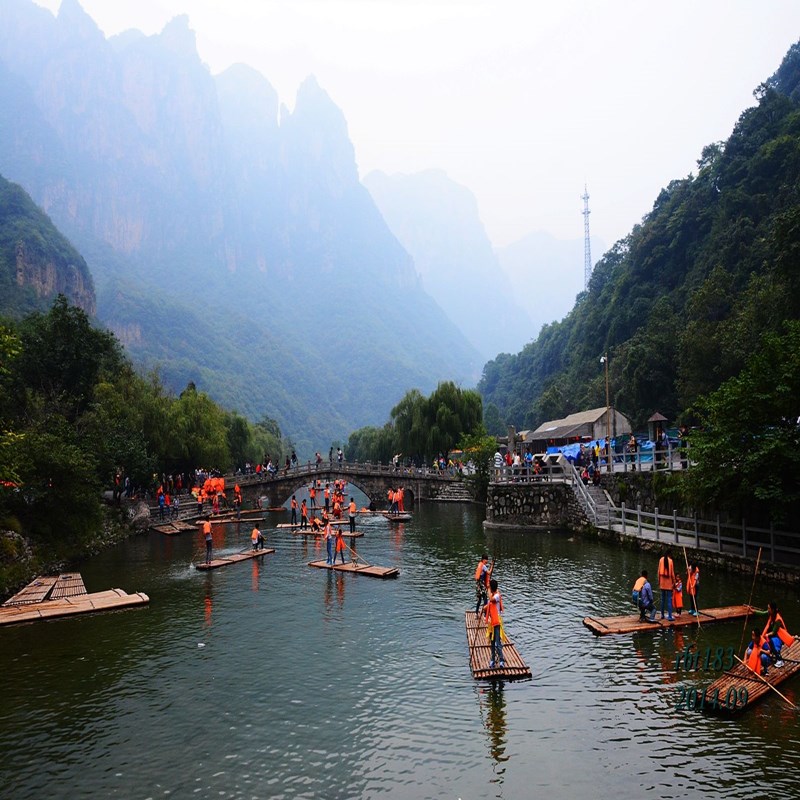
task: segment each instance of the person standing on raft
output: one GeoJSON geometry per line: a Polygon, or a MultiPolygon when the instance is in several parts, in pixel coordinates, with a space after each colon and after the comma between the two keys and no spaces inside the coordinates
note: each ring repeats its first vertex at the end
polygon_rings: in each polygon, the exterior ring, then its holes
{"type": "Polygon", "coordinates": [[[674,613],[678,616],[682,616],[683,602],[683,583],[680,575],[676,574],[675,578],[675,582],[673,590],[673,603],[674,613]]]}
{"type": "Polygon", "coordinates": [[[353,497],[351,495],[348,509],[348,513],[350,529],[350,533],[353,534],[356,532],[356,519],[357,507],[353,497]]]}
{"type": "Polygon", "coordinates": [[[338,526],[336,532],[336,544],[333,562],[335,565],[337,555],[341,552],[341,563],[345,565],[345,544],[342,533],[341,526],[338,526]]]}
{"type": "Polygon", "coordinates": [[[212,528],[210,518],[208,517],[201,523],[201,533],[204,537],[206,550],[205,561],[206,565],[210,563],[212,555],[213,539],[211,530],[212,528]]]}
{"type": "Polygon", "coordinates": [[[664,620],[665,605],[667,610],[667,619],[673,622],[673,599],[672,594],[675,581],[675,576],[673,560],[671,557],[669,549],[666,549],[658,564],[658,572],[659,586],[661,597],[661,619],[664,620]]]}
{"type": "Polygon", "coordinates": [[[499,591],[497,579],[490,579],[490,598],[486,607],[487,635],[490,641],[491,655],[489,667],[494,669],[496,662],[496,655],[499,660],[499,667],[505,667],[502,644],[503,630],[501,613],[503,609],[502,597],[499,591]]]}
{"type": "Polygon", "coordinates": [[[301,529],[307,529],[308,525],[308,511],[306,501],[304,497],[301,504],[301,529]]]}
{"type": "Polygon", "coordinates": [[[290,524],[295,525],[297,524],[297,512],[298,506],[295,494],[293,495],[290,502],[291,510],[291,517],[290,524]]]}
{"type": "Polygon", "coordinates": [[[257,525],[255,525],[251,533],[251,540],[253,552],[254,551],[263,549],[264,543],[264,538],[262,533],[259,529],[257,525]]]}
{"type": "Polygon", "coordinates": [[[690,609],[688,613],[693,616],[698,616],[699,612],[697,601],[697,597],[699,590],[699,585],[700,575],[699,566],[692,562],[689,566],[689,571],[687,575],[687,591],[690,601],[690,609]]]}
{"type": "Polygon", "coordinates": [[[326,522],[323,535],[325,540],[327,555],[326,564],[331,565],[333,564],[333,530],[329,518],[325,517],[326,522]]]}
{"type": "Polygon", "coordinates": [[[488,600],[488,592],[490,585],[490,581],[494,565],[494,560],[491,566],[488,565],[488,554],[484,553],[475,571],[475,576],[476,605],[475,612],[476,616],[480,617],[481,605],[485,610],[488,600]]]}

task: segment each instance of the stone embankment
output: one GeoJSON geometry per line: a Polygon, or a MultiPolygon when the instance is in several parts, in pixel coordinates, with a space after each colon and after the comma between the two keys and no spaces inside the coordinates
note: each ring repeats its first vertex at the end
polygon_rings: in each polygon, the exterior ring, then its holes
{"type": "Polygon", "coordinates": [[[555,528],[574,528],[587,524],[586,517],[570,486],[565,483],[542,482],[537,484],[519,483],[493,484],[489,486],[486,516],[484,527],[516,527],[550,529],[555,528]]]}

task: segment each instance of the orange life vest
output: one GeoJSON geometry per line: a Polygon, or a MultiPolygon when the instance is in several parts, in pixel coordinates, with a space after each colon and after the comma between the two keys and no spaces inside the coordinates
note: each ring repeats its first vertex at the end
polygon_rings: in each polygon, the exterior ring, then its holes
{"type": "Polygon", "coordinates": [[[259,529],[255,526],[251,534],[251,540],[254,544],[258,541],[259,533],[259,529]]]}
{"type": "Polygon", "coordinates": [[[635,582],[633,587],[633,591],[640,592],[643,586],[647,579],[641,575],[635,582]]]}
{"type": "Polygon", "coordinates": [[[780,613],[778,612],[773,620],[768,619],[768,620],[762,633],[762,639],[770,635],[770,630],[775,623],[779,621],[780,625],[776,633],[776,634],[781,641],[788,646],[794,643],[795,637],[791,636],[786,628],[785,623],[780,613]]]}
{"type": "Polygon", "coordinates": [[[211,523],[208,521],[203,521],[201,531],[205,538],[211,537],[211,523]]]}
{"type": "Polygon", "coordinates": [[[747,659],[746,663],[749,668],[758,674],[760,674],[760,656],[762,652],[762,646],[764,641],[764,637],[760,635],[758,642],[754,645],[750,654],[747,659]]]}
{"type": "Polygon", "coordinates": [[[503,609],[502,598],[499,591],[491,596],[486,608],[487,619],[493,627],[501,624],[501,620],[500,613],[503,609]]]}
{"type": "Polygon", "coordinates": [[[351,516],[355,516],[357,509],[357,507],[355,501],[351,501],[349,504],[349,513],[351,516]]]}
{"type": "Polygon", "coordinates": [[[476,582],[481,580],[482,576],[483,567],[486,566],[486,571],[483,576],[484,580],[483,581],[488,588],[489,584],[489,570],[488,565],[485,565],[483,560],[481,560],[478,565],[475,572],[475,578],[476,582]]]}
{"type": "Polygon", "coordinates": [[[291,508],[296,510],[298,506],[297,502],[295,498],[292,498],[291,503],[291,508]]]}
{"type": "Polygon", "coordinates": [[[659,588],[663,590],[668,590],[673,588],[674,578],[674,566],[671,557],[667,565],[667,556],[663,556],[659,561],[658,571],[659,581],[659,588]]]}

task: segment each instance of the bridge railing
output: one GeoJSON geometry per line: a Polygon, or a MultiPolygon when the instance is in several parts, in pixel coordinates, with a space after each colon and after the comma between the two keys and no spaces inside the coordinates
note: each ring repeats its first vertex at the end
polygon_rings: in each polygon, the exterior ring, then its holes
{"type": "Polygon", "coordinates": [[[566,466],[556,465],[544,465],[538,470],[523,464],[517,467],[511,466],[492,467],[490,483],[500,484],[513,483],[538,483],[549,481],[569,482],[568,469],[572,467],[567,460],[566,466]]]}
{"type": "Polygon", "coordinates": [[[272,480],[307,476],[310,480],[320,473],[324,473],[340,475],[396,477],[398,481],[420,478],[448,481],[456,481],[462,478],[456,471],[434,469],[428,466],[416,467],[395,466],[390,464],[363,462],[334,461],[317,465],[315,463],[299,464],[294,467],[277,469],[274,473],[263,470],[259,473],[230,473],[225,475],[226,486],[238,483],[242,486],[252,484],[268,482],[272,480]]]}

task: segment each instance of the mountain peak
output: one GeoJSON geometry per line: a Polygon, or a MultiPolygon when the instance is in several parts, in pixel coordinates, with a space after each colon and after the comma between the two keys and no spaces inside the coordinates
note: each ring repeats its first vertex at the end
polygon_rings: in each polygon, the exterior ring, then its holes
{"type": "Polygon", "coordinates": [[[84,39],[94,38],[104,40],[104,36],[94,21],[85,11],[78,0],[62,0],[57,16],[58,24],[66,30],[69,36],[84,39]]]}
{"type": "Polygon", "coordinates": [[[197,52],[195,32],[191,29],[188,15],[184,14],[175,17],[165,26],[160,35],[160,39],[166,48],[172,52],[181,55],[196,55],[197,52]]]}

